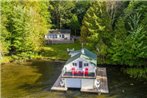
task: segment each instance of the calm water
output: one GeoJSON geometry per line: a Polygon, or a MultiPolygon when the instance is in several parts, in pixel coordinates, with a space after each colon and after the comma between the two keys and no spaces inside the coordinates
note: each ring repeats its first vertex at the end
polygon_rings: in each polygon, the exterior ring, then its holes
{"type": "Polygon", "coordinates": [[[71,89],[66,92],[62,92],[50,91],[51,86],[52,86],[58,77],[60,73],[63,66],[64,62],[54,61],[35,60],[30,62],[18,64],[14,63],[2,65],[1,69],[2,79],[2,89],[1,87],[2,93],[2,98],[147,98],[147,81],[143,80],[137,80],[132,78],[127,75],[122,73],[119,68],[115,67],[107,67],[107,70],[110,94],[100,94],[102,95],[87,93],[82,93],[77,89],[71,89]]]}

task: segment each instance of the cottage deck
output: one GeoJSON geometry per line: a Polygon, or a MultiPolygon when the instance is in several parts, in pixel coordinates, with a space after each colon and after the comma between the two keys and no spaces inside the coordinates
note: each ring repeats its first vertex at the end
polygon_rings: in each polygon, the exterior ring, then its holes
{"type": "Polygon", "coordinates": [[[45,42],[47,44],[55,44],[68,43],[74,43],[74,42],[73,38],[72,40],[54,40],[46,39],[45,42]]]}
{"type": "Polygon", "coordinates": [[[62,87],[60,86],[61,76],[63,74],[60,74],[60,75],[52,87],[51,90],[63,91],[67,91],[68,88],[64,87],[62,87]]]}
{"type": "MultiPolygon", "coordinates": [[[[96,79],[99,80],[100,80],[100,86],[97,90],[96,86],[94,89],[81,89],[81,92],[98,93],[109,93],[108,86],[107,76],[106,72],[106,68],[97,68],[96,76],[97,74],[96,79]]],[[[61,79],[61,73],[60,75],[56,81],[51,89],[52,90],[63,91],[67,91],[68,88],[64,87],[61,87],[59,83],[61,79]]]]}
{"type": "Polygon", "coordinates": [[[96,86],[94,89],[81,89],[81,92],[85,92],[96,93],[109,93],[108,84],[106,70],[106,68],[97,68],[96,76],[97,74],[96,79],[99,80],[100,80],[100,86],[97,90],[96,86]]]}

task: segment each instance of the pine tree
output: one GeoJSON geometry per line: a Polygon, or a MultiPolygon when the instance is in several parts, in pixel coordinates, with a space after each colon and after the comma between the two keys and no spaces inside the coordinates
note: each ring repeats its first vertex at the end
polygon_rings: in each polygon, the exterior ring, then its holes
{"type": "Polygon", "coordinates": [[[24,57],[35,52],[37,53],[41,48],[42,44],[43,46],[44,34],[47,33],[47,32],[50,27],[50,14],[48,11],[49,2],[47,1],[43,1],[38,2],[34,1],[11,1],[9,2],[6,1],[2,2],[2,19],[5,19],[6,17],[7,22],[3,25],[4,30],[2,32],[2,38],[3,42],[7,42],[7,39],[10,44],[8,46],[7,50],[10,50],[9,53],[15,55],[13,54],[18,55],[24,57]],[[8,30],[9,34],[4,33],[8,30]],[[6,36],[4,34],[8,35],[8,37],[4,37],[6,36]]]}
{"type": "Polygon", "coordinates": [[[70,25],[71,25],[71,29],[73,30],[75,34],[74,34],[76,37],[77,33],[78,28],[79,30],[80,25],[78,19],[78,17],[74,14],[72,17],[70,25]]]}
{"type": "Polygon", "coordinates": [[[99,62],[107,63],[105,62],[107,55],[107,48],[110,44],[111,35],[112,31],[111,23],[111,19],[107,11],[106,4],[106,2],[104,1],[96,1],[94,2],[93,2],[89,9],[87,11],[85,15],[82,23],[81,32],[81,40],[91,47],[91,48],[96,49],[98,50],[98,54],[100,59],[99,62]]]}
{"type": "Polygon", "coordinates": [[[147,4],[142,2],[136,1],[131,1],[128,6],[124,11],[124,15],[120,17],[116,25],[115,35],[112,42],[112,45],[109,50],[110,61],[113,61],[110,63],[116,64],[127,65],[133,67],[135,67],[136,73],[133,68],[132,71],[128,71],[131,69],[125,69],[125,71],[129,74],[133,75],[135,77],[145,77],[144,75],[146,74],[146,70],[138,68],[138,67],[142,66],[146,67],[147,61],[146,63],[147,53],[147,37],[146,26],[147,22],[145,21],[147,17],[145,12],[147,11],[147,4]]]}
{"type": "MultiPolygon", "coordinates": [[[[144,24],[142,24],[142,21],[147,17],[142,13],[140,12],[145,12],[146,9],[145,8],[144,4],[140,3],[142,2],[135,1],[131,1],[128,6],[124,11],[125,14],[119,18],[115,32],[116,32],[114,39],[112,42],[112,46],[113,50],[110,49],[110,54],[113,53],[114,53],[112,57],[110,58],[114,59],[112,61],[116,62],[117,60],[117,63],[121,62],[121,64],[132,65],[136,63],[134,62],[133,64],[133,58],[135,57],[137,60],[137,56],[133,56],[134,52],[136,54],[138,54],[137,51],[131,50],[132,48],[132,46],[135,42],[135,44],[140,46],[140,42],[136,42],[138,37],[139,38],[140,38],[141,34],[142,36],[146,36],[145,33],[144,34],[146,28],[144,24]],[[133,54],[129,59],[129,53],[130,55],[133,54]],[[135,38],[136,36],[137,36],[137,38],[135,38]],[[134,39],[132,39],[133,37],[134,37],[134,39]],[[131,52],[126,52],[129,51],[131,52]],[[130,60],[130,64],[129,62],[130,60]],[[131,59],[132,57],[132,60],[131,59]]],[[[144,42],[142,43],[146,43],[146,41],[145,40],[141,40],[144,42]]],[[[142,47],[145,46],[145,44],[143,46],[141,45],[142,47]]],[[[145,20],[144,23],[146,23],[145,20]]],[[[138,63],[136,61],[137,65],[138,63]]]]}
{"type": "Polygon", "coordinates": [[[51,1],[52,9],[50,11],[52,16],[53,28],[57,29],[58,27],[58,29],[65,28],[70,28],[70,19],[71,19],[73,14],[72,13],[73,8],[74,10],[75,2],[73,1],[51,1]]]}

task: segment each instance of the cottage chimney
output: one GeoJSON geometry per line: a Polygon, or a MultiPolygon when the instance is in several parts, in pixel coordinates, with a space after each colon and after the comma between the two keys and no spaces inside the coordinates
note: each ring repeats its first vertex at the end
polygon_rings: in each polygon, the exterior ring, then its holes
{"type": "Polygon", "coordinates": [[[81,49],[81,53],[84,54],[84,49],[81,49]]]}

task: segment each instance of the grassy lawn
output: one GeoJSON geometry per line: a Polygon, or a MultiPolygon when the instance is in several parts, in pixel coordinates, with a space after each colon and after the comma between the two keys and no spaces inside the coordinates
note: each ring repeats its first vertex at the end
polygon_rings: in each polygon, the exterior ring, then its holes
{"type": "Polygon", "coordinates": [[[52,59],[54,59],[67,60],[69,57],[67,52],[67,48],[72,49],[74,48],[76,50],[81,49],[81,44],[77,42],[78,43],[68,44],[59,44],[47,45],[43,47],[42,52],[42,56],[45,57],[52,59]]]}
{"type": "MultiPolygon", "coordinates": [[[[42,50],[38,56],[38,54],[32,55],[32,59],[40,58],[44,59],[45,58],[56,60],[66,60],[70,57],[69,56],[67,52],[67,48],[71,49],[75,48],[73,49],[77,50],[81,49],[81,44],[78,42],[74,42],[76,43],[68,44],[56,44],[44,45],[46,46],[42,47],[42,50]]],[[[4,56],[1,60],[0,58],[0,63],[8,63],[12,61],[18,62],[22,62],[20,61],[23,60],[23,58],[15,56],[15,58],[10,56],[4,56]],[[19,60],[20,59],[22,60],[19,60]]]]}

